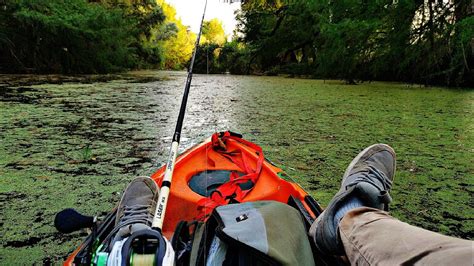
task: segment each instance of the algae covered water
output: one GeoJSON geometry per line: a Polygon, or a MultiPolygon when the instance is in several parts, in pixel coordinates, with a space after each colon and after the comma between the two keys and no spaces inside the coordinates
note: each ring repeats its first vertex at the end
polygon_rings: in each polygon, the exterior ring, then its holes
{"type": "MultiPolygon", "coordinates": [[[[283,168],[322,204],[326,205],[337,190],[345,167],[360,150],[373,143],[384,142],[394,147],[398,157],[398,171],[395,178],[392,209],[394,216],[404,221],[453,236],[473,238],[474,224],[472,201],[474,170],[472,164],[474,141],[474,92],[470,90],[457,90],[384,83],[345,85],[341,82],[282,78],[222,75],[194,75],[184,124],[181,151],[218,131],[230,130],[243,133],[244,137],[261,145],[267,157],[283,168]]],[[[71,206],[89,215],[104,215],[117,203],[126,184],[137,175],[150,175],[165,161],[173,132],[186,76],[186,72],[164,72],[144,71],[111,76],[0,76],[0,236],[0,264],[60,262],[80,243],[87,233],[81,232],[65,235],[56,232],[52,226],[55,212],[71,206]]]]}

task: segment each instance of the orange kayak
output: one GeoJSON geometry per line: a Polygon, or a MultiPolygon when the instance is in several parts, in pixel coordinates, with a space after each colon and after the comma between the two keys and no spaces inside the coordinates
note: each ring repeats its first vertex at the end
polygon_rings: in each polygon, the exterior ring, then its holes
{"type": "MultiPolygon", "coordinates": [[[[162,230],[163,235],[170,240],[177,225],[180,221],[192,221],[204,217],[211,212],[213,207],[234,202],[247,202],[265,200],[272,200],[288,204],[298,209],[308,225],[320,214],[322,210],[319,204],[295,182],[290,181],[284,171],[263,157],[263,153],[258,146],[241,138],[238,134],[228,132],[219,134],[215,134],[210,138],[180,154],[176,160],[168,205],[162,230]]],[[[90,245],[93,241],[89,238],[69,256],[64,265],[77,265],[87,261],[85,246],[90,245]]],[[[98,230],[98,235],[94,237],[100,239],[101,229],[104,236],[107,231],[105,227],[113,227],[113,215],[109,215],[98,230]]],[[[160,187],[163,178],[166,165],[157,170],[151,177],[160,187]]]]}

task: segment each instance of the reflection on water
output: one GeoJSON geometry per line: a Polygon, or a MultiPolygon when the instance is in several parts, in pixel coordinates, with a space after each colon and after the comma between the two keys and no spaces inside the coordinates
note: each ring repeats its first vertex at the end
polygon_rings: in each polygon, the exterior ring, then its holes
{"type": "MultiPolygon", "coordinates": [[[[339,186],[340,178],[347,164],[362,148],[375,142],[384,142],[393,145],[399,154],[397,180],[394,194],[398,195],[394,212],[400,218],[410,217],[410,222],[438,231],[447,230],[454,235],[469,235],[472,230],[462,222],[473,212],[464,207],[471,197],[468,187],[472,164],[471,159],[472,127],[472,92],[432,88],[428,89],[390,83],[374,83],[346,87],[342,82],[262,77],[219,75],[194,75],[182,133],[181,151],[201,141],[217,131],[232,130],[261,145],[267,157],[282,166],[325,206],[339,186]],[[426,206],[436,206],[434,215],[426,214],[426,206]],[[432,189],[440,189],[439,193],[428,193],[432,189]],[[419,200],[417,195],[430,195],[419,200]]],[[[178,113],[186,77],[186,72],[141,71],[118,75],[76,76],[36,76],[0,75],[0,233],[3,247],[0,251],[0,264],[13,264],[19,256],[25,264],[47,264],[61,259],[80,243],[85,233],[65,235],[56,233],[51,222],[56,211],[66,207],[74,207],[89,214],[105,215],[120,199],[120,194],[127,183],[137,175],[150,175],[166,160],[178,113]]]]}
{"type": "MultiPolygon", "coordinates": [[[[42,258],[42,262],[46,263],[63,258],[83,238],[83,234],[59,235],[52,227],[51,220],[55,212],[66,207],[76,207],[90,214],[105,214],[120,198],[120,194],[127,182],[137,175],[150,175],[166,160],[174,131],[186,77],[186,72],[150,72],[144,71],[122,75],[69,77],[61,76],[0,76],[0,166],[1,185],[0,194],[0,203],[10,208],[1,210],[0,221],[0,235],[10,234],[5,240],[5,247],[31,254],[25,249],[34,246],[40,251],[32,254],[30,258],[25,257],[25,261],[36,262],[42,258]],[[31,218],[36,219],[30,234],[20,233],[31,227],[31,218]]],[[[180,152],[210,136],[213,132],[239,128],[233,113],[238,88],[231,85],[238,83],[238,77],[228,76],[194,75],[182,134],[180,152]]],[[[5,259],[11,262],[16,253],[10,251],[5,259]]]]}

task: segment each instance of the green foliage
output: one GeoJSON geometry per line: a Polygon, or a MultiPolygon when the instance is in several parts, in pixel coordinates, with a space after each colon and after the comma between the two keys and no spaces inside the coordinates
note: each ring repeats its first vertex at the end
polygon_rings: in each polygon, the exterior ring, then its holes
{"type": "Polygon", "coordinates": [[[130,20],[122,19],[122,11],[118,9],[108,9],[98,4],[90,4],[85,1],[68,1],[54,0],[50,1],[32,0],[20,0],[16,1],[8,1],[0,16],[2,33],[8,41],[6,49],[2,50],[1,57],[6,64],[1,66],[7,70],[20,70],[27,69],[37,72],[51,71],[56,72],[102,72],[115,71],[123,67],[131,67],[136,60],[129,46],[134,40],[128,35],[132,31],[129,26],[130,20]]]}
{"type": "Polygon", "coordinates": [[[223,45],[226,41],[226,38],[224,30],[222,24],[222,22],[217,19],[212,19],[209,21],[204,21],[202,30],[201,43],[205,43],[203,44],[210,43],[219,45],[223,45]]]}
{"type": "Polygon", "coordinates": [[[248,74],[248,54],[244,48],[243,44],[239,43],[235,40],[231,42],[227,42],[222,23],[218,19],[213,19],[209,21],[205,21],[204,20],[200,45],[197,51],[195,64],[193,70],[197,73],[224,73],[229,72],[233,74],[248,74]]]}
{"type": "Polygon", "coordinates": [[[247,46],[240,42],[235,38],[232,42],[227,42],[222,22],[216,19],[213,19],[209,21],[205,21],[204,20],[200,45],[197,51],[195,64],[193,70],[197,73],[220,73],[243,74],[249,74],[251,66],[251,55],[247,46]]]}
{"type": "Polygon", "coordinates": [[[44,1],[40,0],[9,0],[0,5],[0,44],[5,48],[0,50],[0,70],[10,72],[34,72],[77,73],[102,73],[119,71],[127,68],[154,67],[162,65],[165,57],[166,52],[162,44],[170,36],[169,31],[173,31],[173,27],[169,25],[162,27],[165,18],[165,14],[159,5],[153,0],[130,1],[108,0],[93,2],[82,0],[73,0],[69,1],[57,0],[44,1]]]}
{"type": "Polygon", "coordinates": [[[86,162],[92,160],[93,156],[92,154],[92,150],[89,145],[87,145],[82,149],[81,153],[81,157],[82,161],[86,162]]]}
{"type": "Polygon", "coordinates": [[[352,83],[356,80],[392,80],[430,84],[442,84],[458,86],[465,86],[472,84],[474,63],[472,51],[474,21],[469,14],[470,6],[467,0],[455,1],[386,0],[378,1],[345,0],[337,1],[313,0],[309,1],[297,0],[251,0],[244,2],[237,18],[239,22],[238,30],[243,36],[242,40],[251,54],[249,63],[256,72],[266,73],[311,74],[316,77],[344,79],[352,83]]]}
{"type": "Polygon", "coordinates": [[[226,71],[222,68],[221,64],[219,64],[218,60],[221,49],[218,44],[210,43],[199,45],[196,55],[195,63],[193,69],[194,72],[199,73],[221,73],[226,71]]]}
{"type": "Polygon", "coordinates": [[[185,25],[183,25],[180,19],[176,18],[176,9],[163,1],[159,1],[166,17],[165,24],[165,29],[158,30],[159,38],[163,39],[162,46],[165,52],[163,62],[161,66],[167,69],[175,69],[179,70],[185,68],[192,54],[196,37],[196,35],[190,31],[188,29],[185,25]]]}
{"type": "Polygon", "coordinates": [[[221,46],[215,43],[209,43],[200,45],[197,50],[196,59],[193,71],[197,73],[228,73],[241,75],[244,74],[249,74],[251,71],[250,56],[249,50],[241,43],[234,41],[225,43],[221,46]]]}
{"type": "Polygon", "coordinates": [[[474,72],[473,68],[474,64],[474,50],[472,46],[473,45],[474,27],[474,17],[470,16],[461,20],[460,22],[456,24],[454,30],[455,34],[454,38],[454,50],[451,58],[450,63],[451,70],[453,74],[451,78],[450,82],[454,84],[460,84],[464,83],[469,84],[474,84],[474,72]]]}
{"type": "Polygon", "coordinates": [[[242,44],[234,40],[235,41],[225,43],[221,51],[219,56],[218,61],[221,66],[221,69],[228,71],[232,74],[249,74],[251,66],[250,63],[250,53],[248,49],[242,44]]]}
{"type": "MultiPolygon", "coordinates": [[[[468,0],[454,1],[389,0],[373,1],[351,0],[334,1],[318,0],[251,0],[242,2],[241,10],[237,15],[239,25],[233,41],[228,44],[221,22],[216,19],[205,22],[203,26],[202,47],[198,52],[196,72],[248,74],[248,73],[301,75],[322,78],[344,79],[350,83],[366,80],[385,80],[429,84],[443,84],[453,86],[467,86],[474,83],[474,57],[472,43],[474,36],[474,23],[468,0]]],[[[176,16],[176,10],[162,0],[103,0],[97,1],[75,0],[67,1],[9,0],[0,5],[0,72],[15,72],[105,73],[133,68],[151,68],[184,69],[189,62],[196,36],[176,16]]]]}

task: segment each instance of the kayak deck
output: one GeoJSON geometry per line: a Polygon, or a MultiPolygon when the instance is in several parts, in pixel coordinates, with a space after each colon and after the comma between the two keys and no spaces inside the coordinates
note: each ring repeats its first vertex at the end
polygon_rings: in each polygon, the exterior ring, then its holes
{"type": "MultiPolygon", "coordinates": [[[[178,222],[182,220],[191,221],[198,215],[197,202],[205,197],[193,191],[189,185],[191,178],[197,174],[207,171],[223,170],[234,171],[243,171],[238,166],[212,148],[211,138],[190,149],[178,157],[176,162],[167,210],[164,223],[163,232],[166,237],[171,237],[178,222]]],[[[316,217],[318,210],[313,210],[314,206],[309,205],[313,203],[308,201],[308,195],[298,184],[284,180],[280,177],[285,175],[282,169],[275,166],[268,161],[264,161],[260,175],[252,190],[245,197],[243,202],[266,200],[272,200],[284,203],[288,203],[290,196],[300,201],[313,219],[316,217]]],[[[227,150],[235,150],[239,149],[246,157],[252,168],[256,167],[258,156],[257,152],[252,148],[232,139],[226,140],[227,150]]],[[[166,165],[152,175],[152,177],[160,187],[161,185],[166,165]]]]}
{"type": "MultiPolygon", "coordinates": [[[[255,147],[260,147],[239,138],[226,139],[224,156],[222,150],[216,150],[212,139],[209,138],[203,142],[189,149],[177,157],[173,177],[162,233],[167,239],[171,239],[178,223],[182,221],[192,221],[199,217],[198,205],[201,200],[206,198],[207,192],[213,191],[220,183],[210,179],[216,178],[211,173],[219,172],[221,176],[227,172],[245,173],[241,166],[237,165],[230,157],[233,151],[239,151],[239,155],[245,159],[245,163],[249,168],[256,169],[260,158],[261,170],[256,181],[249,192],[245,194],[241,202],[248,202],[266,200],[278,201],[293,206],[301,212],[307,228],[322,211],[320,205],[296,183],[283,179],[286,175],[283,170],[267,160],[261,161],[259,152],[255,147]],[[204,178],[200,183],[205,185],[200,191],[192,188],[193,178],[204,178]],[[209,187],[206,186],[209,180],[209,187]]],[[[90,235],[65,261],[64,265],[83,264],[80,262],[91,261],[87,251],[94,241],[90,235]]],[[[98,233],[103,237],[109,233],[115,223],[115,210],[107,216],[102,224],[98,229],[98,233]]],[[[166,164],[154,173],[151,177],[160,187],[163,180],[166,164]]]]}

